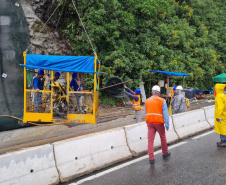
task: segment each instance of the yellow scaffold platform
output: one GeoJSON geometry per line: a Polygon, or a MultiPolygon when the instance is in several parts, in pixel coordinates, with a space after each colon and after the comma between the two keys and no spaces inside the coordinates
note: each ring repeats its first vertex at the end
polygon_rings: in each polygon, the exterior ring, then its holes
{"type": "Polygon", "coordinates": [[[51,123],[55,122],[74,123],[85,123],[96,124],[99,101],[99,96],[98,92],[100,81],[100,62],[97,58],[96,54],[92,57],[68,56],[40,55],[28,54],[25,52],[23,53],[24,59],[24,64],[20,65],[24,67],[24,106],[23,123],[35,122],[38,123],[44,123],[48,122],[51,123]],[[94,85],[92,92],[88,90],[74,91],[70,86],[71,76],[75,71],[78,75],[83,73],[89,73],[93,75],[94,85]],[[38,91],[33,88],[33,79],[38,70],[44,70],[44,89],[38,91]],[[54,74],[56,71],[61,73],[61,78],[54,82],[54,74]],[[30,79],[27,77],[30,76],[30,79]]]}

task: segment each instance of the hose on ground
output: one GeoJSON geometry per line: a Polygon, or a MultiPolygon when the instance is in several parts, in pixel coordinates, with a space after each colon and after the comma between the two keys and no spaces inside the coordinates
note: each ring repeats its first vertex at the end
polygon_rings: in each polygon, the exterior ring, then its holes
{"type": "MultiPolygon", "coordinates": [[[[68,122],[63,122],[48,124],[40,124],[31,122],[27,122],[27,124],[29,124],[39,126],[48,126],[57,125],[68,124],[68,122]]],[[[14,116],[6,115],[0,115],[0,117],[12,118],[22,122],[24,121],[20,118],[14,116]]]]}

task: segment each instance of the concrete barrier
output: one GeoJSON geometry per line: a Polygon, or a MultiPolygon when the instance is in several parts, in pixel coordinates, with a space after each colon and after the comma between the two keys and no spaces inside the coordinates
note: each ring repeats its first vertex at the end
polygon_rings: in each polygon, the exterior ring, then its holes
{"type": "Polygon", "coordinates": [[[125,133],[123,128],[115,128],[117,129],[112,129],[105,131],[86,135],[77,137],[59,142],[53,143],[56,163],[60,176],[60,181],[65,182],[80,176],[102,168],[126,159],[132,157],[128,147],[126,141],[125,133]]]}
{"type": "Polygon", "coordinates": [[[211,127],[207,121],[206,122],[205,114],[203,109],[200,109],[196,110],[184,113],[178,114],[172,116],[175,130],[177,133],[180,139],[188,137],[196,134],[211,128],[211,127]]]}
{"type": "Polygon", "coordinates": [[[43,145],[38,147],[30,148],[19,151],[13,152],[8,154],[0,155],[0,184],[3,185],[21,184],[22,185],[38,185],[55,184],[59,184],[59,175],[56,168],[54,159],[53,150],[53,146],[49,144],[47,145],[43,145]]]}
{"type": "MultiPolygon", "coordinates": [[[[175,142],[179,140],[179,136],[178,135],[175,131],[174,125],[172,119],[172,118],[170,115],[169,124],[170,126],[168,131],[166,131],[166,136],[168,145],[169,144],[175,142]]],[[[159,134],[157,138],[156,136],[156,140],[157,144],[159,142],[161,144],[160,138],[159,134]]]]}
{"type": "MultiPolygon", "coordinates": [[[[8,154],[0,155],[0,185],[9,185],[14,184],[33,185],[58,184],[60,179],[62,183],[83,175],[108,166],[115,163],[125,160],[133,156],[136,156],[147,151],[148,140],[147,137],[147,126],[145,122],[141,122],[141,123],[95,133],[69,139],[54,143],[26,149],[8,154]]],[[[170,127],[169,131],[166,131],[167,142],[171,143],[209,129],[213,123],[214,119],[214,106],[210,106],[202,109],[175,115],[170,118],[170,127]]],[[[159,135],[156,132],[154,147],[160,147],[161,144],[159,135]]]]}
{"type": "Polygon", "coordinates": [[[134,157],[135,156],[136,156],[147,151],[148,142],[147,135],[147,126],[146,122],[142,122],[140,123],[127,126],[124,127],[126,135],[127,141],[128,146],[129,146],[130,151],[134,157]]]}
{"type": "Polygon", "coordinates": [[[206,119],[211,126],[214,127],[215,117],[215,106],[210,106],[206,107],[203,107],[205,113],[206,119]]]}
{"type": "MultiPolygon", "coordinates": [[[[148,133],[147,126],[146,122],[141,122],[143,123],[140,123],[124,127],[126,135],[128,145],[133,156],[136,156],[147,151],[148,144],[147,133],[148,133]]],[[[174,128],[171,117],[170,118],[170,127],[169,131],[166,131],[167,142],[170,143],[171,143],[176,141],[180,139],[174,130],[174,128]]],[[[160,136],[157,132],[156,135],[154,143],[154,147],[156,148],[161,146],[160,136]]]]}

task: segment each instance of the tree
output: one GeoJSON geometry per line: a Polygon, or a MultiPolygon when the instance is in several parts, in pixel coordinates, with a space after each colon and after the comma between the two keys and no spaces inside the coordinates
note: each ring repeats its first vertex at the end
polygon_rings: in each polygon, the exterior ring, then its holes
{"type": "MultiPolygon", "coordinates": [[[[80,1],[76,0],[76,5],[102,64],[102,71],[109,72],[102,77],[102,85],[109,76],[117,75],[125,80],[132,79],[136,80],[130,85],[136,87],[139,83],[138,80],[140,75],[143,75],[143,80],[148,84],[150,69],[189,73],[192,75],[188,79],[188,85],[197,88],[206,88],[211,87],[212,76],[225,71],[226,37],[226,29],[224,25],[226,21],[226,6],[224,0],[188,0],[184,1],[168,0],[114,0],[110,1],[104,0],[98,0],[80,1]]],[[[62,37],[66,38],[72,45],[75,55],[93,55],[93,53],[71,1],[67,1],[59,26],[62,37]]],[[[159,75],[152,78],[155,82],[164,76],[159,75]]],[[[174,81],[180,81],[181,79],[174,77],[174,81]]],[[[88,84],[92,81],[87,78],[88,84]]]]}

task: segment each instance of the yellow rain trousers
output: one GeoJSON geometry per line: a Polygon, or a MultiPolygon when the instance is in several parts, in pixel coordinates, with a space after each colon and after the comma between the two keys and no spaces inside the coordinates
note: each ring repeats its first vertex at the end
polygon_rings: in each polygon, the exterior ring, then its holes
{"type": "Polygon", "coordinates": [[[217,84],[216,87],[216,93],[217,95],[215,101],[215,132],[222,135],[226,135],[226,95],[224,93],[224,89],[226,86],[225,84],[217,84]],[[224,119],[220,122],[216,121],[216,118],[221,119],[221,118],[224,119]]]}

